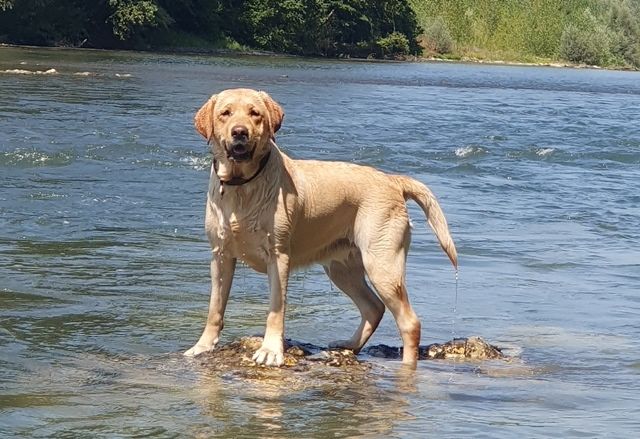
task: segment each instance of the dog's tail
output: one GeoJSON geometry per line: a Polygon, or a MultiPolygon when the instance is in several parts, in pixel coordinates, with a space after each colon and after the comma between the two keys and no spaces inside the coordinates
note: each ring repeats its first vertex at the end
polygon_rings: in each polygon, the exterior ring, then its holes
{"type": "Polygon", "coordinates": [[[457,253],[455,245],[450,234],[447,222],[443,212],[435,196],[427,186],[420,182],[412,178],[400,175],[394,175],[394,177],[402,189],[405,200],[412,199],[421,207],[425,214],[429,224],[436,236],[442,248],[449,258],[456,269],[457,267],[457,253]]]}

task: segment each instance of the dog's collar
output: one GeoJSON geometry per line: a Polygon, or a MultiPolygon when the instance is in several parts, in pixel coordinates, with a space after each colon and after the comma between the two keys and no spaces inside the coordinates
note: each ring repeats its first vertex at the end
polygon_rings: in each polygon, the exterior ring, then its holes
{"type": "MultiPolygon", "coordinates": [[[[270,149],[263,157],[260,161],[258,170],[249,178],[238,177],[234,177],[228,180],[219,180],[221,189],[221,193],[224,185],[237,186],[243,185],[251,181],[257,177],[263,170],[266,166],[270,157],[271,151],[270,149]]],[[[217,176],[218,166],[218,161],[214,159],[212,163],[217,176]]]]}

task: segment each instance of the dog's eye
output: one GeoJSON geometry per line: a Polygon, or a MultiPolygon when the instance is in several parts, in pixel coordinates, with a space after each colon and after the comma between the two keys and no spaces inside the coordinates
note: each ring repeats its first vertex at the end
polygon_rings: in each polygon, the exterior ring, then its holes
{"type": "Polygon", "coordinates": [[[220,116],[223,117],[227,117],[231,115],[231,111],[228,109],[226,109],[220,113],[220,116]]]}
{"type": "Polygon", "coordinates": [[[251,117],[257,118],[261,116],[261,115],[257,110],[253,109],[251,109],[249,113],[251,117]]]}

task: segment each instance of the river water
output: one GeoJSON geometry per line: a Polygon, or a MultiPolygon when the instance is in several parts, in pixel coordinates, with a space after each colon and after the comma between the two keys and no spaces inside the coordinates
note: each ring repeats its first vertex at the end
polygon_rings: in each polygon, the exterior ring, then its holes
{"type": "MultiPolygon", "coordinates": [[[[383,63],[311,60],[281,57],[222,57],[0,47],[0,437],[421,437],[436,434],[443,437],[628,437],[640,431],[640,73],[437,63],[383,63]],[[211,373],[203,364],[180,355],[199,338],[207,311],[209,250],[202,227],[209,161],[205,143],[193,129],[193,114],[214,91],[244,86],[266,90],[283,105],[286,115],[277,143],[293,157],[350,161],[416,177],[433,188],[445,211],[460,255],[459,283],[416,206],[411,205],[414,233],[406,276],[411,300],[423,323],[422,343],[443,342],[455,336],[480,335],[517,358],[509,362],[464,363],[445,361],[420,362],[414,375],[403,372],[397,360],[363,358],[373,365],[368,375],[347,380],[313,379],[285,370],[266,381],[241,379],[232,374],[211,373]]],[[[360,321],[356,309],[316,266],[294,275],[289,290],[287,336],[320,345],[350,335],[360,321]]],[[[268,301],[266,278],[242,267],[236,273],[222,342],[263,331],[268,301]]],[[[401,344],[392,318],[387,315],[370,343],[401,344]]]]}

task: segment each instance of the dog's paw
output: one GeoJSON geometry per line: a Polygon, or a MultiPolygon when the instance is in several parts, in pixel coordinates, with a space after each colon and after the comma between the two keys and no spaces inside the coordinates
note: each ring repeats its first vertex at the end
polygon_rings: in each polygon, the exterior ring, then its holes
{"type": "Polygon", "coordinates": [[[254,354],[252,358],[255,363],[259,365],[274,366],[279,367],[284,364],[284,347],[282,341],[269,343],[265,340],[262,345],[254,354]]]}
{"type": "Polygon", "coordinates": [[[212,351],[215,349],[215,345],[210,346],[200,345],[202,344],[197,344],[192,347],[186,351],[185,351],[183,355],[189,357],[194,357],[203,353],[212,351]]]}

